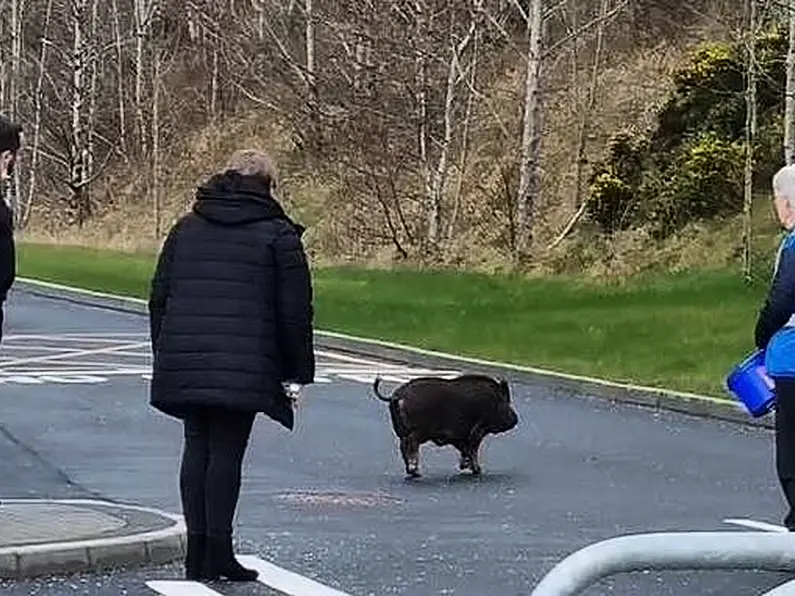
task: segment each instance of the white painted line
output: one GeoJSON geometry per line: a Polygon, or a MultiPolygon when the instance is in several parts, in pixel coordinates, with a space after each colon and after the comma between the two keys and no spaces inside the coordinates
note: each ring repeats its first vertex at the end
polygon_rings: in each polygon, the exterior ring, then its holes
{"type": "Polygon", "coordinates": [[[788,532],[788,529],[784,526],[743,518],[731,518],[722,520],[727,524],[740,526],[763,531],[765,532],[784,533],[788,532]]]}
{"type": "Polygon", "coordinates": [[[256,570],[259,574],[258,581],[264,585],[290,596],[351,596],[346,593],[317,582],[309,578],[287,570],[265,561],[255,556],[245,555],[236,557],[243,566],[256,570]]]}
{"type": "Polygon", "coordinates": [[[25,364],[35,362],[62,360],[77,356],[86,356],[90,355],[111,353],[124,350],[142,345],[146,345],[146,343],[134,343],[132,344],[125,344],[118,346],[103,348],[84,350],[69,351],[65,353],[48,356],[42,356],[27,358],[21,358],[4,363],[4,365],[10,365],[25,364]]]}
{"type": "Polygon", "coordinates": [[[90,343],[101,343],[116,342],[122,339],[128,339],[139,338],[144,339],[149,337],[149,333],[139,332],[130,333],[120,332],[108,332],[106,333],[72,333],[51,335],[39,334],[11,334],[3,338],[3,342],[7,341],[26,340],[72,342],[84,341],[90,343]]]}
{"type": "Polygon", "coordinates": [[[92,366],[88,366],[84,368],[51,368],[43,369],[39,368],[23,369],[25,368],[7,370],[0,368],[0,378],[19,375],[29,376],[50,375],[104,375],[108,376],[125,375],[134,375],[151,373],[151,367],[123,367],[104,370],[97,367],[95,362],[92,366]]]}
{"type": "MultiPolygon", "coordinates": [[[[3,343],[2,351],[7,352],[14,350],[17,351],[42,352],[63,352],[71,349],[60,346],[55,346],[33,345],[24,344],[16,345],[3,343]]],[[[1,359],[0,363],[2,363],[1,359]]]]}
{"type": "Polygon", "coordinates": [[[375,375],[369,375],[367,376],[363,375],[341,374],[336,375],[342,379],[360,383],[365,384],[369,384],[374,383],[375,375]]]}
{"type": "MultiPolygon", "coordinates": [[[[127,369],[136,364],[133,362],[119,362],[99,360],[64,360],[58,359],[55,364],[61,370],[68,370],[73,368],[80,370],[90,367],[96,367],[100,366],[112,369],[127,369]]],[[[38,361],[29,365],[21,364],[13,365],[20,368],[14,368],[14,369],[28,372],[42,367],[30,366],[38,363],[38,361]]],[[[5,363],[0,363],[0,371],[7,370],[5,363]]],[[[142,365],[138,364],[139,368],[142,365]]],[[[8,365],[13,364],[9,362],[8,365]]]]}
{"type": "Polygon", "coordinates": [[[380,361],[366,358],[352,356],[324,350],[320,349],[321,350],[315,350],[315,355],[318,356],[331,358],[335,360],[345,361],[360,364],[364,364],[372,366],[383,367],[384,363],[380,361]]]}
{"type": "Polygon", "coordinates": [[[175,581],[161,580],[159,581],[149,581],[145,584],[153,590],[164,596],[223,596],[219,593],[198,582],[188,581],[175,581]]]}

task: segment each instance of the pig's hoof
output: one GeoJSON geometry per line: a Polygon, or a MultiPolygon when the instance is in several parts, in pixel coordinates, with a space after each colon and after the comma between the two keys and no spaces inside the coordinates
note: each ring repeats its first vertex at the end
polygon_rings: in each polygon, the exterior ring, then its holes
{"type": "Polygon", "coordinates": [[[410,467],[406,469],[406,474],[407,478],[419,478],[421,475],[417,467],[410,467]]]}

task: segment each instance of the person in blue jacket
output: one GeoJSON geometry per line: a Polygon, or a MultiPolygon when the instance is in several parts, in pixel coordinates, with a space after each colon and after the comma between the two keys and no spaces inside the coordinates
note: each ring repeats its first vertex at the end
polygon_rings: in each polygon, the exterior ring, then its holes
{"type": "Polygon", "coordinates": [[[773,178],[774,208],[785,234],[780,244],[775,262],[774,275],[766,298],[758,316],[755,329],[755,342],[757,347],[765,351],[765,365],[768,375],[774,380],[776,401],[775,420],[775,454],[777,475],[789,509],[783,523],[791,531],[795,530],[795,315],[795,240],[795,165],[789,165],[780,169],[773,178]]]}

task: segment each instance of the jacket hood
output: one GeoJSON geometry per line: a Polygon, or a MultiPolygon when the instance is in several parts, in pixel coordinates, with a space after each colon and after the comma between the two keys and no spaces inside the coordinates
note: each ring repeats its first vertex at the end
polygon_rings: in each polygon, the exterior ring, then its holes
{"type": "Polygon", "coordinates": [[[282,219],[294,227],[299,236],[303,234],[304,227],[295,223],[287,216],[282,207],[271,194],[269,185],[255,177],[241,175],[235,172],[224,172],[211,178],[197,190],[193,212],[203,219],[216,225],[229,226],[238,226],[266,220],[282,219]]]}

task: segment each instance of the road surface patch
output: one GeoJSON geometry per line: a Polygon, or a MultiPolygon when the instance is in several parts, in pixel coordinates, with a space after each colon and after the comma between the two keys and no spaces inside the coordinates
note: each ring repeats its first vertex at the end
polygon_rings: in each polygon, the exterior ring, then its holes
{"type": "Polygon", "coordinates": [[[333,506],[345,508],[369,508],[387,505],[394,505],[402,503],[401,499],[384,494],[342,491],[292,491],[278,494],[274,499],[287,503],[302,506],[316,507],[333,506]]]}

